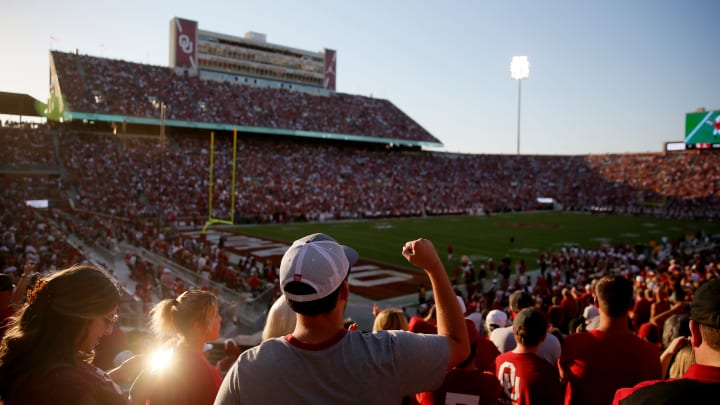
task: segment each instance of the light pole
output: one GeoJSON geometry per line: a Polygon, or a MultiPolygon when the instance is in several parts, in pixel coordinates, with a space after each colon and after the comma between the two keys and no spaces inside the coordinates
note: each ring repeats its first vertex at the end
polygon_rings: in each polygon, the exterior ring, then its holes
{"type": "Polygon", "coordinates": [[[518,104],[517,127],[517,154],[520,155],[520,150],[521,106],[521,81],[529,77],[529,62],[527,56],[513,56],[510,67],[511,75],[512,78],[518,80],[518,104]]]}
{"type": "Polygon", "coordinates": [[[162,198],[163,176],[164,151],[165,147],[165,126],[166,108],[166,104],[162,101],[153,100],[153,104],[155,107],[160,109],[160,161],[158,177],[158,203],[157,231],[159,236],[162,225],[163,209],[162,198]]]}

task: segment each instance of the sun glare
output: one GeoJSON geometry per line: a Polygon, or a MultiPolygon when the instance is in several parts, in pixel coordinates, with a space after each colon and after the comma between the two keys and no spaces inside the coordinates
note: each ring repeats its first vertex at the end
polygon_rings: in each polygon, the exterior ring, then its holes
{"type": "Polygon", "coordinates": [[[173,354],[174,350],[172,347],[167,349],[160,349],[153,353],[150,358],[150,371],[155,372],[160,371],[166,368],[171,361],[173,354]]]}

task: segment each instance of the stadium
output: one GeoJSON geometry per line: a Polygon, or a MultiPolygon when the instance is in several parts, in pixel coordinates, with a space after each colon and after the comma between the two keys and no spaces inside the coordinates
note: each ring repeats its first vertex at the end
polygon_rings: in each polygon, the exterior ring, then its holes
{"type": "MultiPolygon", "coordinates": [[[[220,298],[223,321],[220,340],[212,343],[214,356],[221,356],[223,339],[233,338],[246,348],[258,343],[268,308],[279,294],[276,277],[281,256],[294,239],[313,232],[325,232],[360,251],[361,259],[349,280],[352,298],[346,314],[366,330],[371,329],[373,304],[401,307],[412,316],[421,302],[417,292],[429,285],[424,274],[403,261],[399,249],[405,241],[422,236],[432,239],[458,289],[469,298],[477,288],[476,275],[466,281],[464,273],[497,263],[511,273],[503,289],[519,288],[538,276],[541,259],[559,272],[557,277],[582,285],[599,268],[634,274],[648,266],[667,266],[671,257],[691,266],[696,259],[717,276],[720,205],[720,170],[715,149],[701,146],[678,151],[570,156],[468,154],[430,151],[443,143],[391,101],[336,91],[336,51],[312,52],[267,42],[263,34],[251,33],[241,37],[201,30],[197,22],[175,17],[170,23],[170,66],[154,66],[54,49],[49,52],[50,97],[46,104],[23,94],[0,93],[0,115],[46,117],[45,123],[5,122],[0,129],[2,144],[2,271],[18,278],[28,257],[43,274],[81,262],[91,262],[113,274],[127,295],[118,312],[122,331],[141,335],[148,330],[148,310],[157,302],[193,287],[213,291],[220,298]]],[[[493,290],[504,282],[499,269],[489,269],[479,291],[493,290]]]]}

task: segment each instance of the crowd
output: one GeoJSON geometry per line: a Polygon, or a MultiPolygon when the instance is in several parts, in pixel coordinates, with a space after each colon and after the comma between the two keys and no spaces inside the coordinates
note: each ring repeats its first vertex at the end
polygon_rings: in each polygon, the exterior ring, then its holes
{"type": "MultiPolygon", "coordinates": [[[[710,154],[642,154],[587,156],[508,156],[389,151],[362,146],[244,137],[238,142],[235,205],[235,222],[276,222],[475,213],[538,208],[536,196],[552,196],[564,209],[590,211],[595,207],[608,207],[615,212],[649,214],[674,217],[717,218],[718,212],[717,182],[720,176],[710,154]],[[638,193],[644,202],[663,202],[663,206],[653,207],[639,204],[638,193]],[[408,175],[422,181],[407,182],[408,175]]],[[[207,135],[169,134],[163,148],[154,136],[115,136],[68,127],[54,128],[50,125],[0,127],[0,135],[11,150],[21,149],[37,137],[50,151],[42,162],[60,162],[49,166],[26,163],[27,158],[10,156],[3,164],[4,169],[24,168],[21,174],[2,174],[4,188],[15,206],[27,199],[48,199],[66,207],[52,210],[52,218],[66,234],[72,234],[88,245],[110,248],[120,240],[155,251],[236,291],[261,291],[278,271],[259,263],[229,263],[224,253],[208,244],[198,244],[170,231],[158,232],[158,222],[170,228],[184,224],[200,226],[208,210],[209,150],[207,135]],[[196,263],[207,262],[211,271],[203,272],[196,263]],[[65,209],[73,209],[70,217],[65,209]]],[[[618,252],[570,252],[567,257],[556,258],[541,281],[550,287],[593,268],[604,269],[619,262],[618,252]]],[[[216,137],[213,171],[213,217],[230,219],[232,139],[226,135],[216,137]]],[[[500,284],[505,289],[510,268],[501,268],[500,284]]],[[[514,281],[520,285],[528,284],[527,276],[514,281]]]]}
{"type": "Polygon", "coordinates": [[[230,123],[243,126],[305,131],[430,142],[439,142],[431,134],[387,100],[341,93],[317,95],[283,89],[267,88],[181,76],[169,68],[53,51],[52,56],[54,69],[57,73],[66,109],[71,111],[142,117],[160,117],[153,101],[167,104],[167,119],[189,121],[230,123]]]}
{"type": "MultiPolygon", "coordinates": [[[[0,349],[0,394],[7,404],[20,403],[21,387],[32,385],[37,372],[52,376],[28,398],[112,403],[125,401],[152,402],[192,398],[194,403],[269,402],[427,403],[478,396],[505,403],[627,403],[661,389],[676,392],[682,389],[643,382],[671,377],[715,382],[697,387],[697,392],[717,394],[719,329],[716,303],[720,252],[706,234],[682,241],[662,240],[645,253],[621,244],[592,250],[572,248],[544,251],[538,258],[539,275],[529,274],[526,263],[477,263],[477,270],[465,259],[454,280],[449,280],[432,244],[426,240],[409,241],[402,251],[407,260],[427,272],[433,295],[419,307],[422,316],[406,317],[403,309],[378,310],[374,331],[347,331],[343,311],[348,299],[347,274],[358,255],[325,235],[312,235],[293,244],[279,267],[246,258],[232,264],[222,246],[184,237],[172,229],[181,223],[199,225],[209,209],[209,145],[206,135],[169,133],[162,146],[154,136],[96,133],[83,128],[43,126],[0,128],[0,140],[10,153],[3,161],[0,234],[0,302],[8,331],[0,349]],[[203,370],[203,377],[190,381],[184,373],[169,378],[203,398],[177,391],[171,399],[154,390],[168,374],[140,365],[141,356],[105,362],[104,373],[85,366],[94,348],[105,336],[113,336],[123,292],[113,285],[110,274],[91,266],[71,267],[86,260],[74,240],[109,249],[121,240],[168,257],[208,281],[197,293],[204,305],[193,305],[196,290],[169,271],[130,253],[125,260],[138,286],[134,295],[148,306],[158,335],[176,335],[166,346],[175,350],[182,369],[203,370]],[[241,354],[230,343],[222,371],[207,363],[200,342],[219,338],[216,329],[224,303],[213,294],[210,281],[237,291],[256,293],[275,283],[282,295],[272,308],[287,319],[268,323],[264,343],[241,354]],[[29,198],[67,202],[67,206],[40,211],[24,205],[29,198]],[[64,296],[62,285],[71,280],[85,300],[64,296]],[[333,261],[321,276],[314,273],[323,266],[305,266],[309,256],[316,262],[333,261]],[[269,380],[287,389],[268,392],[261,387],[269,380]],[[164,300],[152,309],[151,290],[164,300]],[[55,348],[36,337],[61,340],[55,348]],[[72,326],[59,331],[45,328],[62,323],[72,326]],[[19,304],[17,291],[27,288],[29,292],[19,304]],[[71,388],[52,395],[54,386],[71,388]],[[28,355],[36,344],[44,349],[28,355]]],[[[212,207],[214,217],[230,218],[229,200],[235,197],[235,222],[279,222],[530,210],[538,208],[537,197],[551,197],[564,209],[715,219],[720,215],[720,173],[711,153],[544,156],[471,155],[393,150],[360,145],[242,136],[238,145],[235,196],[231,188],[232,141],[227,134],[217,134],[214,153],[212,207]]],[[[340,94],[325,97],[268,89],[204,82],[175,75],[169,69],[53,52],[54,63],[71,110],[154,117],[157,113],[147,99],[173,100],[168,118],[239,122],[247,125],[421,140],[431,136],[387,101],[340,94]]]]}
{"type": "MultiPolygon", "coordinates": [[[[431,242],[422,240],[407,242],[403,255],[427,272],[434,292],[422,307],[429,308],[427,316],[407,318],[402,309],[376,310],[377,318],[373,331],[348,332],[343,314],[347,297],[346,274],[320,273],[316,262],[333,258],[332,271],[350,268],[357,259],[357,251],[337,245],[332,239],[320,233],[295,242],[285,255],[277,273],[282,292],[268,317],[268,333],[263,335],[264,344],[241,354],[230,344],[228,349],[239,362],[226,359],[223,371],[210,365],[198,343],[180,343],[218,338],[211,320],[218,319],[219,301],[211,300],[209,309],[191,311],[206,321],[195,331],[168,322],[170,310],[182,304],[187,293],[178,285],[155,310],[158,335],[178,334],[179,340],[168,341],[178,364],[191,362],[194,367],[178,367],[171,370],[203,369],[204,379],[187,380],[187,372],[160,372],[141,360],[147,356],[126,357],[106,367],[103,379],[82,363],[61,359],[63,372],[53,372],[49,386],[81,380],[83,384],[63,392],[68,395],[99,395],[104,404],[113,394],[162,403],[170,391],[159,388],[180,380],[189,391],[171,391],[173,400],[199,395],[192,403],[233,403],[241,398],[264,402],[267,394],[253,394],[253,389],[269,378],[256,358],[269,356],[275,378],[289,387],[305,375],[304,388],[276,392],[284,400],[297,395],[307,401],[337,399],[375,403],[431,403],[464,395],[491,398],[490,403],[558,403],[606,403],[629,400],[646,391],[632,386],[649,380],[663,380],[669,376],[714,381],[708,345],[714,335],[705,330],[712,317],[700,318],[692,312],[698,300],[703,284],[717,285],[720,251],[706,234],[682,241],[665,240],[648,252],[637,252],[627,245],[591,250],[571,248],[543,252],[539,258],[541,272],[531,278],[520,265],[507,282],[498,282],[503,264],[486,272],[486,282],[481,284],[474,271],[455,281],[449,279],[431,242]],[[378,344],[368,336],[386,333],[416,348],[408,352],[396,347],[390,357],[398,361],[411,353],[436,353],[433,359],[421,357],[408,364],[393,364],[404,378],[387,375],[387,361],[341,373],[333,356],[350,356],[372,350],[374,360],[388,349],[370,349],[378,344]],[[448,358],[443,349],[414,346],[430,344],[395,335],[397,330],[436,335],[454,341],[448,358]],[[286,350],[311,356],[288,368],[288,374],[277,375],[276,365],[286,350]],[[384,376],[380,379],[368,379],[368,395],[349,400],[347,394],[357,395],[355,382],[350,387],[340,381],[357,381],[374,373],[384,376]],[[680,353],[692,353],[691,347],[702,355],[682,361],[680,353]],[[279,321],[273,312],[286,319],[298,313],[296,322],[279,321]],[[448,322],[451,317],[461,319],[463,327],[448,322]],[[561,310],[552,316],[553,302],[561,310]],[[277,304],[291,304],[283,312],[277,304]],[[334,371],[336,379],[324,378],[334,371]],[[685,318],[685,328],[678,327],[685,318]]],[[[18,205],[3,217],[3,223],[25,225],[19,230],[35,236],[21,250],[11,243],[19,234],[10,229],[2,235],[6,249],[2,260],[25,261],[50,281],[62,278],[55,262],[33,252],[54,249],[41,235],[63,236],[32,217],[36,210],[18,205]]],[[[100,319],[91,341],[82,343],[91,347],[113,331],[117,311],[104,304],[97,314],[75,315],[87,320],[100,319]]],[[[25,370],[0,364],[0,370],[24,376],[18,380],[6,377],[3,398],[17,397],[16,384],[28,384],[25,370]]],[[[34,280],[19,317],[41,300],[45,286],[43,279],[34,280]]],[[[166,246],[168,252],[199,249],[196,242],[180,240],[166,246]]],[[[65,230],[65,223],[59,216],[46,223],[65,230]]],[[[0,348],[0,358],[16,348],[9,342],[0,348]]],[[[701,385],[702,392],[714,394],[717,387],[701,385]]],[[[204,260],[194,264],[201,269],[207,266],[209,257],[202,255],[204,260]]],[[[23,336],[10,324],[13,340],[23,336]]],[[[46,386],[32,395],[51,395],[46,386]]],[[[133,268],[143,261],[127,257],[133,268]]],[[[242,268],[259,268],[249,260],[242,268]]],[[[197,293],[215,297],[213,293],[206,291],[197,293]]]]}
{"type": "MultiPolygon", "coordinates": [[[[537,197],[552,197],[557,206],[567,210],[608,212],[694,218],[717,218],[720,214],[720,176],[711,153],[550,156],[466,155],[445,153],[388,151],[364,146],[271,139],[247,136],[238,141],[234,217],[235,222],[277,222],[520,211],[540,208],[537,197]],[[421,180],[408,184],[408,175],[421,180]]],[[[46,194],[72,201],[77,209],[123,219],[139,229],[145,223],[162,219],[164,224],[199,224],[209,210],[209,140],[207,135],[168,134],[163,148],[153,136],[114,136],[64,128],[56,130],[60,168],[51,174],[35,172],[24,181],[33,187],[44,187],[46,194]]],[[[231,219],[232,181],[232,138],[224,134],[216,136],[214,151],[212,209],[215,218],[231,219]]],[[[9,158],[7,165],[11,167],[21,163],[9,158]]],[[[7,145],[14,145],[11,136],[7,145]]]]}
{"type": "Polygon", "coordinates": [[[0,133],[0,142],[3,146],[3,165],[5,169],[20,169],[37,168],[41,169],[54,168],[58,166],[53,139],[53,131],[49,126],[41,125],[33,127],[28,125],[11,125],[8,123],[0,133]]]}

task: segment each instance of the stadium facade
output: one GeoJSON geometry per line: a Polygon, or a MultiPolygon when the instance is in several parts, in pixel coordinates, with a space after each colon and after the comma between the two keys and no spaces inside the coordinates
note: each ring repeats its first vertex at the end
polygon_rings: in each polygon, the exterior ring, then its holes
{"type": "Polygon", "coordinates": [[[198,29],[198,22],[175,17],[170,22],[169,66],[181,74],[198,75],[202,78],[246,84],[297,90],[326,95],[336,90],[336,64],[337,54],[335,50],[325,49],[321,52],[313,52],[268,42],[266,34],[251,31],[240,37],[198,29]]]}

